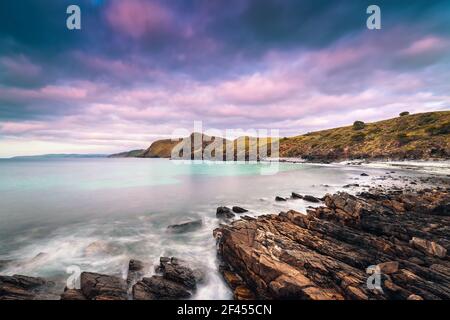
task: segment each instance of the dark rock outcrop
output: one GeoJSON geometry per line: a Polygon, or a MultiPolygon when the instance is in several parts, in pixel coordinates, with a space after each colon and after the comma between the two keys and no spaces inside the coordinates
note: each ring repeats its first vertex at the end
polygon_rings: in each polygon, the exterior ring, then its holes
{"type": "Polygon", "coordinates": [[[303,199],[303,196],[297,193],[293,192],[292,191],[291,198],[296,199],[303,199]]]}
{"type": "Polygon", "coordinates": [[[275,199],[275,201],[282,202],[288,201],[287,200],[287,199],[283,197],[279,196],[276,196],[275,199]]]}
{"type": "Polygon", "coordinates": [[[129,262],[127,277],[127,283],[129,287],[131,286],[143,277],[144,273],[145,264],[142,261],[134,259],[131,259],[129,262]]]}
{"type": "Polygon", "coordinates": [[[231,219],[235,217],[235,215],[231,210],[230,208],[222,206],[223,207],[218,207],[216,211],[216,217],[220,219],[231,219]]]}
{"type": "Polygon", "coordinates": [[[320,201],[320,199],[316,197],[309,195],[304,195],[303,198],[303,200],[314,203],[319,203],[320,201]]]}
{"type": "Polygon", "coordinates": [[[200,270],[191,268],[185,261],[172,257],[160,257],[160,264],[155,270],[162,275],[155,275],[151,277],[146,277],[139,281],[133,286],[132,293],[134,300],[161,300],[184,299],[189,298],[196,289],[198,283],[202,281],[203,277],[203,274],[200,270]]]}
{"type": "Polygon", "coordinates": [[[90,300],[128,300],[127,291],[127,284],[123,279],[113,276],[106,275],[88,272],[83,272],[80,277],[81,291],[86,298],[90,300]]]}
{"type": "Polygon", "coordinates": [[[26,300],[43,299],[47,292],[49,288],[54,286],[54,283],[46,280],[42,278],[35,277],[31,277],[20,275],[15,275],[11,276],[0,276],[0,300],[26,300]]]}
{"type": "Polygon", "coordinates": [[[232,210],[234,213],[238,213],[239,214],[248,212],[248,210],[244,208],[238,206],[234,206],[233,205],[232,210]]]}
{"type": "Polygon", "coordinates": [[[177,224],[169,225],[167,228],[168,231],[174,233],[181,233],[190,232],[198,229],[202,227],[202,221],[203,220],[200,219],[196,220],[191,220],[183,222],[177,224]]]}
{"type": "Polygon", "coordinates": [[[236,299],[242,298],[235,289],[241,287],[240,293],[249,291],[257,298],[274,299],[450,299],[450,265],[448,253],[450,246],[450,221],[448,217],[433,214],[439,206],[450,203],[449,193],[445,191],[428,190],[412,193],[392,192],[379,192],[363,193],[358,196],[341,193],[324,196],[325,207],[309,209],[306,215],[295,211],[238,220],[227,226],[222,226],[214,231],[218,244],[218,253],[226,266],[223,272],[224,278],[234,290],[236,299]],[[367,285],[370,275],[378,276],[383,292],[367,285]]]}

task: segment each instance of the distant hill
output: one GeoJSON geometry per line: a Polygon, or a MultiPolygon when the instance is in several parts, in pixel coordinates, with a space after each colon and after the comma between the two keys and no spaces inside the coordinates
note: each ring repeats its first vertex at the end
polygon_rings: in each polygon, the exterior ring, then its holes
{"type": "Polygon", "coordinates": [[[41,155],[21,156],[17,156],[6,159],[13,159],[17,160],[24,159],[53,159],[74,158],[104,158],[108,156],[104,154],[43,154],[45,155],[41,155]]]}
{"type": "MultiPolygon", "coordinates": [[[[393,160],[414,159],[450,159],[450,111],[441,111],[409,115],[405,113],[399,117],[372,123],[364,123],[360,121],[355,121],[354,125],[314,132],[292,137],[283,138],[279,140],[280,157],[299,157],[312,161],[335,161],[351,159],[389,159],[393,160]]],[[[140,154],[135,151],[123,154],[127,156],[134,152],[136,157],[153,158],[170,158],[173,148],[179,145],[182,139],[174,140],[166,139],[153,142],[147,150],[140,154]]],[[[251,137],[241,137],[233,141],[234,146],[240,141],[245,141],[246,148],[243,152],[247,154],[250,147],[267,145],[271,140],[265,139],[258,139],[251,137]]],[[[227,141],[216,137],[203,136],[206,141],[201,146],[191,147],[191,154],[203,153],[210,144],[227,141]]],[[[192,133],[191,138],[200,133],[192,133]]],[[[238,156],[235,150],[234,157],[238,156]]]]}
{"type": "Polygon", "coordinates": [[[144,149],[140,149],[136,150],[133,150],[131,151],[114,154],[107,156],[110,158],[118,158],[135,157],[143,157],[143,155],[145,151],[144,149]]]}

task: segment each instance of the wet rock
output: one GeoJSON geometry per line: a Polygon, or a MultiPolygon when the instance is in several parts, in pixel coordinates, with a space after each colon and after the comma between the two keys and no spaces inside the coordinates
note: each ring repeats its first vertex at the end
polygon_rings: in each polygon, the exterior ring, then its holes
{"type": "Polygon", "coordinates": [[[433,241],[430,241],[416,237],[413,237],[409,243],[417,249],[427,254],[436,256],[442,258],[444,258],[447,254],[447,249],[433,241]]]}
{"type": "Polygon", "coordinates": [[[87,300],[85,296],[83,294],[81,290],[77,289],[66,289],[62,295],[61,296],[61,300],[87,300]]]}
{"type": "Polygon", "coordinates": [[[291,197],[294,199],[303,199],[303,196],[297,193],[293,192],[292,191],[291,197]]]}
{"type": "Polygon", "coordinates": [[[232,211],[239,214],[248,212],[248,210],[238,206],[233,206],[232,209],[232,211]]]}
{"type": "Polygon", "coordinates": [[[377,266],[382,274],[391,274],[397,272],[399,268],[399,263],[396,261],[389,261],[391,262],[386,262],[378,264],[377,266]]]}
{"type": "Polygon", "coordinates": [[[310,202],[317,203],[321,202],[319,201],[321,200],[316,197],[309,195],[305,195],[303,198],[303,200],[310,202]]]}
{"type": "Polygon", "coordinates": [[[131,259],[129,262],[127,278],[127,282],[128,286],[131,286],[143,277],[144,273],[145,264],[142,261],[134,259],[131,259]]]}
{"type": "Polygon", "coordinates": [[[158,272],[162,273],[164,278],[172,281],[182,285],[189,289],[195,290],[198,282],[202,281],[203,275],[201,271],[197,269],[191,269],[186,262],[173,257],[168,260],[168,259],[164,257],[160,261],[160,265],[157,269],[158,272]]]}
{"type": "Polygon", "coordinates": [[[41,299],[41,294],[45,295],[48,289],[54,286],[54,283],[46,280],[42,278],[35,277],[31,277],[20,275],[14,275],[12,276],[0,276],[0,300],[26,300],[41,299]]]}
{"type": "Polygon", "coordinates": [[[254,300],[255,298],[255,296],[251,290],[247,287],[243,285],[239,285],[234,291],[234,299],[237,300],[254,300]]]}
{"type": "Polygon", "coordinates": [[[231,219],[235,217],[235,215],[231,210],[230,208],[221,206],[223,207],[218,207],[216,211],[216,217],[220,219],[231,219]]]}
{"type": "Polygon", "coordinates": [[[82,272],[80,279],[81,291],[86,298],[90,300],[127,300],[127,284],[123,279],[113,276],[106,275],[88,272],[82,272]]]}
{"type": "Polygon", "coordinates": [[[361,173],[360,176],[367,176],[365,177],[370,176],[366,173],[361,173]]]}
{"type": "Polygon", "coordinates": [[[185,299],[190,298],[191,294],[186,287],[180,284],[170,280],[166,279],[161,276],[153,276],[149,278],[144,278],[133,286],[132,294],[135,300],[166,300],[181,299],[185,299]]]}
{"type": "Polygon", "coordinates": [[[194,231],[201,228],[202,226],[202,221],[203,220],[200,219],[196,220],[191,220],[183,222],[182,222],[178,224],[169,225],[167,229],[168,229],[169,232],[176,233],[182,233],[194,231]]]}
{"type": "Polygon", "coordinates": [[[344,185],[343,188],[360,187],[359,186],[359,184],[346,184],[348,185],[344,185]]]}
{"type": "Polygon", "coordinates": [[[407,299],[416,295],[423,299],[450,299],[450,267],[447,260],[446,251],[450,244],[450,220],[430,214],[435,208],[450,201],[448,192],[435,190],[407,193],[395,191],[372,191],[356,196],[341,192],[324,196],[325,206],[309,209],[306,215],[292,210],[275,215],[265,215],[255,218],[235,220],[229,225],[224,225],[213,232],[218,242],[218,253],[224,265],[222,274],[227,283],[233,283],[235,298],[245,297],[248,289],[256,299],[360,299],[407,299]],[[368,266],[378,266],[382,274],[382,292],[368,289],[366,284],[368,277],[368,266]],[[238,296],[235,289],[244,287],[238,296]],[[243,283],[237,286],[239,277],[243,283]]]}
{"type": "Polygon", "coordinates": [[[275,201],[282,202],[288,201],[287,200],[287,199],[283,197],[279,196],[276,196],[275,199],[275,201]]]}

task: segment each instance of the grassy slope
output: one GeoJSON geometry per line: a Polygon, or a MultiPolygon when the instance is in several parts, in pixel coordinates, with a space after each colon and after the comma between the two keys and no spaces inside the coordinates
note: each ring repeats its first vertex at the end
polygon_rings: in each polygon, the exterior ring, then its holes
{"type": "Polygon", "coordinates": [[[351,126],[319,131],[295,137],[280,139],[280,155],[284,157],[302,157],[312,160],[330,160],[360,158],[373,159],[377,158],[408,159],[444,158],[450,158],[450,111],[442,111],[404,116],[368,124],[361,130],[356,130],[351,126]]]}
{"type": "MultiPolygon", "coordinates": [[[[367,123],[363,129],[357,130],[352,126],[324,130],[294,137],[280,139],[280,157],[302,157],[310,160],[325,161],[362,158],[371,159],[426,159],[431,158],[450,159],[450,111],[443,111],[409,115],[372,123],[367,123]]],[[[167,139],[156,141],[143,153],[142,157],[154,157],[169,158],[172,150],[179,142],[167,139]]],[[[249,144],[257,143],[253,138],[249,144]]],[[[258,144],[262,144],[265,140],[260,140],[258,144]]],[[[203,148],[208,144],[204,143],[203,148]]]]}

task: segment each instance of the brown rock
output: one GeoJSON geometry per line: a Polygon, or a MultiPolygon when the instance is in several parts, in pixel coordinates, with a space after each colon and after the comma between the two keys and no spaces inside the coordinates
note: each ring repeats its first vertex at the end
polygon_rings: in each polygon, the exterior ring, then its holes
{"type": "Polygon", "coordinates": [[[381,263],[377,265],[381,273],[386,274],[391,274],[397,272],[399,268],[399,263],[396,261],[389,261],[391,262],[387,262],[381,263]]]}
{"type": "Polygon", "coordinates": [[[416,237],[413,237],[411,241],[410,242],[411,245],[417,249],[427,254],[443,258],[447,255],[447,249],[433,241],[430,241],[416,237]]]}
{"type": "Polygon", "coordinates": [[[127,287],[126,282],[122,279],[117,277],[111,276],[88,272],[82,272],[80,279],[81,291],[86,298],[90,300],[96,300],[100,299],[105,300],[127,300],[127,287]]]}

